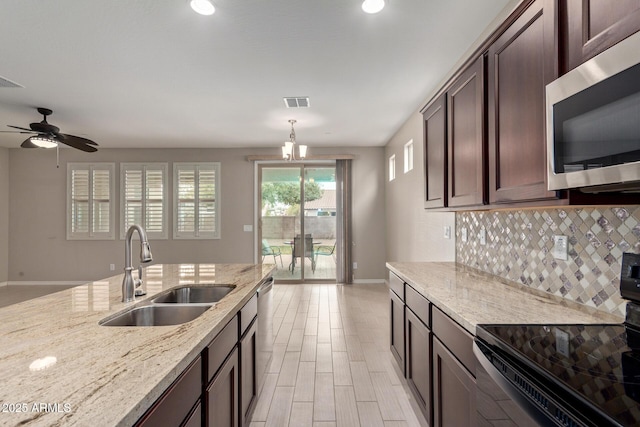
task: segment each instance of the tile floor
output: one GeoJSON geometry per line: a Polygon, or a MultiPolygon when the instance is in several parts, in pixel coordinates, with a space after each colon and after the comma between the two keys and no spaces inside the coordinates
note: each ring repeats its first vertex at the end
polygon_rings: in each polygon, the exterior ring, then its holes
{"type": "Polygon", "coordinates": [[[343,426],[428,426],[416,405],[400,372],[395,366],[389,347],[389,324],[388,291],[384,284],[332,285],[274,285],[274,353],[263,388],[252,417],[251,427],[284,426],[338,427],[343,426]]]}

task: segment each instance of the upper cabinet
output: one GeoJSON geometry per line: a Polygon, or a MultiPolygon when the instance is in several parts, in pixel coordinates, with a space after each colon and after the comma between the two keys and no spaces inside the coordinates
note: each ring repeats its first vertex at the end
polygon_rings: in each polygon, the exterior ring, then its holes
{"type": "Polygon", "coordinates": [[[424,123],[424,137],[425,145],[424,149],[425,175],[425,208],[441,208],[447,206],[447,138],[446,129],[447,125],[446,118],[446,95],[442,95],[432,102],[423,113],[424,123]]]}
{"type": "Polygon", "coordinates": [[[560,28],[561,42],[564,50],[563,71],[569,71],[632,34],[640,30],[640,0],[560,0],[559,5],[561,14],[560,19],[560,28]]]}
{"type": "Polygon", "coordinates": [[[553,0],[536,0],[495,41],[488,49],[488,152],[490,204],[495,204],[556,198],[556,192],[547,190],[545,112],[545,86],[557,77],[557,52],[554,33],[555,11],[553,0]]]}
{"type": "Polygon", "coordinates": [[[459,207],[481,205],[486,202],[486,195],[484,181],[484,161],[485,151],[484,128],[484,58],[482,55],[462,73],[457,78],[447,92],[448,170],[448,207],[459,207]]]}

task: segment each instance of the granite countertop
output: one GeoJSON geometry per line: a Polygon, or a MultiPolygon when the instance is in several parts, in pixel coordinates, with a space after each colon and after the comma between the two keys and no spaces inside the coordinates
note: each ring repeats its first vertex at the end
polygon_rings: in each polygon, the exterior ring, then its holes
{"type": "Polygon", "coordinates": [[[177,264],[173,265],[153,265],[146,268],[143,276],[148,294],[130,303],[121,303],[122,274],[0,309],[0,425],[59,426],[101,426],[132,425],[195,358],[256,291],[262,279],[272,273],[273,265],[233,264],[177,264]],[[123,310],[164,290],[181,285],[194,284],[231,284],[237,287],[218,303],[192,322],[173,326],[149,327],[105,327],[98,324],[100,320],[123,310]],[[34,361],[54,361],[47,369],[34,370],[34,361]]]}
{"type": "Polygon", "coordinates": [[[473,335],[478,324],[539,324],[622,323],[624,318],[565,300],[559,297],[530,289],[518,284],[501,282],[496,277],[453,262],[389,262],[387,267],[473,335]]]}

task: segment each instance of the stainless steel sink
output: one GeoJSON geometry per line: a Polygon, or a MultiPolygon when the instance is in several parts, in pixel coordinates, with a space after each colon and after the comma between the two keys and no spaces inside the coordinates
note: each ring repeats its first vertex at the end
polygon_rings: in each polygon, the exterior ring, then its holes
{"type": "Polygon", "coordinates": [[[172,289],[164,292],[151,300],[152,303],[159,304],[169,303],[178,304],[210,304],[218,302],[235,288],[235,286],[212,285],[208,286],[189,285],[172,289]]]}
{"type": "Polygon", "coordinates": [[[145,305],[147,306],[135,307],[116,316],[102,320],[98,323],[103,326],[161,326],[176,325],[188,322],[195,319],[211,307],[211,305],[145,305]]]}

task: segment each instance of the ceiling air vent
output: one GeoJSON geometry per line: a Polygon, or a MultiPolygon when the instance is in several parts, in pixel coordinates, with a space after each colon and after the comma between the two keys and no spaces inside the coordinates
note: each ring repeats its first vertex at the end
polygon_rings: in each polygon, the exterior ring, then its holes
{"type": "Polygon", "coordinates": [[[1,76],[0,77],[0,88],[16,88],[18,87],[23,88],[23,86],[12,81],[1,76]]]}
{"type": "Polygon", "coordinates": [[[284,97],[284,102],[287,108],[306,108],[310,106],[309,99],[309,97],[284,97]]]}

